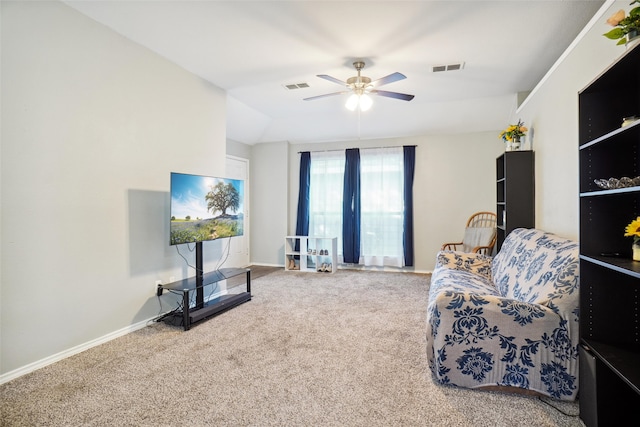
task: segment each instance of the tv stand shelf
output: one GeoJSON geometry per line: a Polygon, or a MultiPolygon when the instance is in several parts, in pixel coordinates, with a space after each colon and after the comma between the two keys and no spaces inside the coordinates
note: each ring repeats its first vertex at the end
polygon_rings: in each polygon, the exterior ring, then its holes
{"type": "Polygon", "coordinates": [[[182,310],[179,312],[174,312],[162,319],[173,324],[181,324],[185,331],[190,329],[192,324],[228,310],[250,300],[251,300],[250,281],[250,269],[240,268],[226,268],[202,274],[200,277],[196,276],[159,286],[163,290],[168,290],[182,293],[182,310]],[[219,282],[242,275],[246,273],[246,291],[232,294],[225,294],[205,302],[204,299],[204,287],[208,285],[214,285],[219,282]],[[195,305],[191,306],[191,301],[194,291],[196,299],[195,305]]]}

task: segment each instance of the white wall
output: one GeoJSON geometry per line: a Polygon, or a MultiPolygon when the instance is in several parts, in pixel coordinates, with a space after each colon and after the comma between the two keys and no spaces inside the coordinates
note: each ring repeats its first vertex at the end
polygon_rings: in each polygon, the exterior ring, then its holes
{"type": "Polygon", "coordinates": [[[287,234],[289,189],[288,188],[288,163],[289,155],[287,142],[279,142],[275,143],[265,143],[252,146],[251,165],[251,247],[250,251],[252,264],[279,266],[284,265],[284,239],[287,234]]]}
{"type": "Polygon", "coordinates": [[[421,137],[315,144],[291,144],[289,150],[289,234],[295,234],[299,175],[300,151],[317,151],[337,149],[411,145],[416,145],[416,160],[414,184],[414,221],[415,265],[411,271],[423,272],[432,270],[435,264],[435,257],[443,242],[461,241],[466,222],[470,215],[477,211],[495,211],[496,190],[495,160],[504,150],[497,131],[471,134],[443,135],[434,135],[421,137]]]}
{"type": "MultiPolygon", "coordinates": [[[[10,373],[46,359],[131,327],[158,314],[160,307],[153,291],[155,280],[193,275],[168,242],[169,192],[169,171],[221,175],[225,167],[225,92],[58,2],[2,2],[2,40],[1,251],[1,325],[0,374],[10,373]]],[[[205,267],[214,263],[219,243],[205,244],[205,267]]]]}
{"type": "Polygon", "coordinates": [[[628,0],[623,0],[603,7],[593,20],[593,27],[584,32],[574,47],[558,65],[524,102],[513,119],[522,118],[531,129],[531,141],[536,152],[536,227],[570,238],[577,240],[579,236],[578,141],[578,92],[603,71],[620,55],[625,51],[625,46],[616,46],[616,42],[601,36],[611,28],[604,21],[620,8],[628,12],[630,8],[628,0]]]}
{"type": "Polygon", "coordinates": [[[226,143],[226,147],[227,155],[238,157],[246,159],[251,159],[251,146],[243,143],[238,142],[233,140],[227,139],[226,143]]]}

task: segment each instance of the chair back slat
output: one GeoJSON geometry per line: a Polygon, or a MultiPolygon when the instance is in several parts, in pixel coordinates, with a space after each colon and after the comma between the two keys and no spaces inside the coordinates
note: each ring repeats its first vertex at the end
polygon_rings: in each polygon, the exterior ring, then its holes
{"type": "Polygon", "coordinates": [[[467,227],[478,228],[496,227],[497,218],[496,214],[492,212],[478,212],[469,218],[467,223],[467,227]]]}

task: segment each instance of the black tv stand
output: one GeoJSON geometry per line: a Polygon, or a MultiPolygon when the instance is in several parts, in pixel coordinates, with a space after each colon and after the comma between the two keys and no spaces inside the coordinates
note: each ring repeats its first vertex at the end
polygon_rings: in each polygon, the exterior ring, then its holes
{"type": "Polygon", "coordinates": [[[216,315],[235,307],[247,301],[251,300],[250,279],[250,269],[240,268],[228,268],[206,273],[202,275],[202,285],[198,287],[196,277],[192,277],[160,286],[165,290],[172,290],[178,292],[182,292],[182,310],[170,314],[162,319],[166,322],[175,325],[182,325],[185,331],[190,329],[192,324],[216,315]],[[246,291],[232,294],[223,295],[214,299],[204,302],[204,286],[212,284],[241,275],[246,273],[246,291]],[[196,306],[190,307],[193,292],[196,292],[196,306]]]}
{"type": "Polygon", "coordinates": [[[203,273],[202,252],[202,243],[198,242],[196,246],[196,276],[163,285],[159,285],[162,290],[170,290],[176,292],[182,292],[182,310],[171,313],[159,319],[171,324],[183,326],[185,331],[190,329],[192,324],[221,313],[251,300],[250,277],[250,269],[244,268],[229,268],[203,273]],[[226,294],[210,300],[205,303],[204,298],[204,286],[213,285],[224,280],[233,278],[246,273],[246,291],[230,294],[226,294]],[[191,308],[191,299],[195,291],[195,304],[191,308]]]}

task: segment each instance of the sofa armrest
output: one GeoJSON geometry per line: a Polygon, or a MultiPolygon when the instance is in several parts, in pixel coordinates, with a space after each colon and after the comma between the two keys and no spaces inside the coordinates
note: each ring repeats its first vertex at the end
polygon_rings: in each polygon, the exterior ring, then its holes
{"type": "Polygon", "coordinates": [[[471,291],[458,291],[442,287],[440,291],[430,295],[427,313],[427,353],[430,367],[437,381],[444,384],[473,388],[489,385],[508,386],[531,390],[557,399],[572,400],[576,398],[578,383],[577,361],[578,355],[578,324],[576,320],[566,320],[547,306],[471,291]]]}
{"type": "Polygon", "coordinates": [[[499,339],[504,352],[503,359],[513,362],[516,354],[510,353],[517,348],[517,356],[524,365],[531,365],[527,362],[532,353],[536,353],[540,345],[544,346],[560,360],[577,360],[578,324],[576,319],[570,320],[564,318],[550,308],[539,304],[524,302],[496,295],[480,294],[473,292],[442,291],[430,296],[429,311],[437,313],[438,324],[442,324],[445,341],[451,344],[478,345],[478,342],[487,339],[499,339]]]}
{"type": "Polygon", "coordinates": [[[491,257],[477,253],[471,253],[452,251],[438,251],[435,269],[448,268],[466,271],[478,274],[489,280],[491,279],[491,273],[492,257],[491,257]]]}

